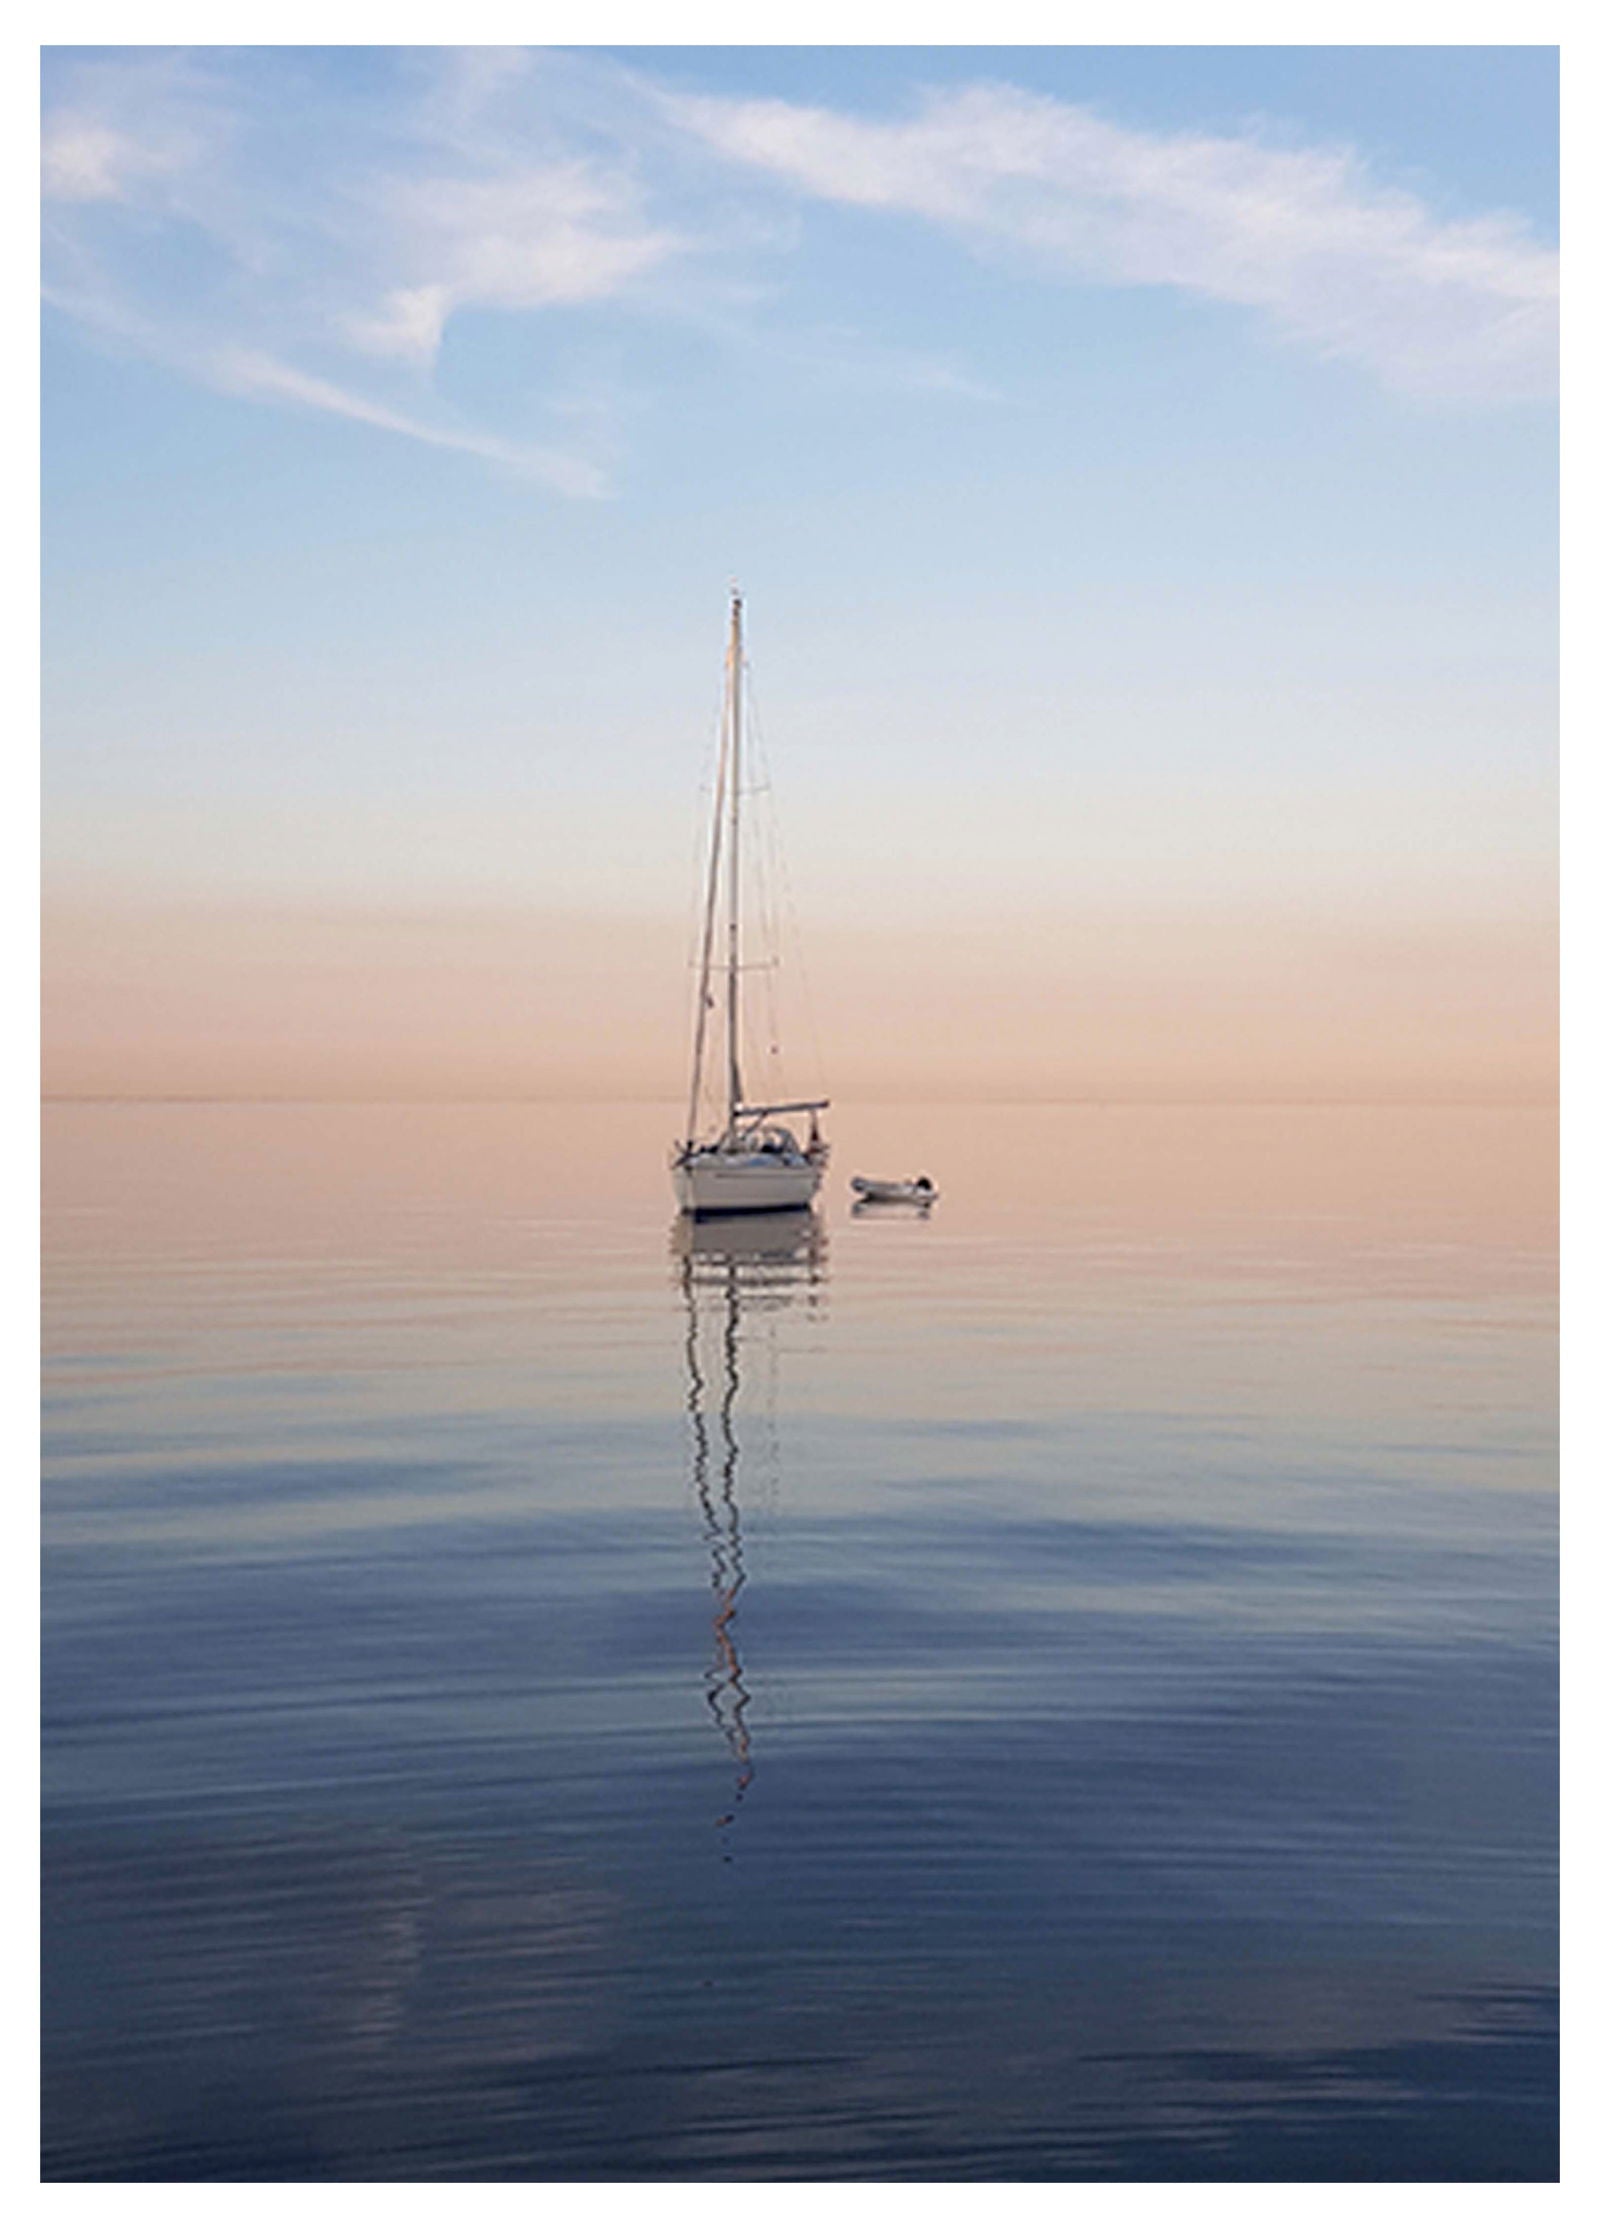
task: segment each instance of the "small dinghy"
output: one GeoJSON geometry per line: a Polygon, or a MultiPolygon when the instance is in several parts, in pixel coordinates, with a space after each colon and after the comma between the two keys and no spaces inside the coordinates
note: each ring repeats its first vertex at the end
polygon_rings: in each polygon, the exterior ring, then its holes
{"type": "Polygon", "coordinates": [[[898,1180],[878,1179],[856,1176],[851,1179],[851,1189],[860,1199],[875,1202],[896,1202],[918,1204],[929,1204],[938,1197],[937,1188],[930,1177],[921,1174],[915,1178],[898,1180]]]}

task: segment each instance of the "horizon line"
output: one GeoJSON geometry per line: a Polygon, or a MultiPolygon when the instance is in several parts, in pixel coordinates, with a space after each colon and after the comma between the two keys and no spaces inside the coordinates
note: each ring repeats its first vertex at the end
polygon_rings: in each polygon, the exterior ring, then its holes
{"type": "MultiPolygon", "coordinates": [[[[1139,1094],[1007,1097],[990,1094],[950,1096],[911,1092],[834,1103],[865,1107],[921,1104],[953,1106],[1080,1107],[1168,1106],[1173,1107],[1410,1107],[1440,1110],[1560,1110],[1561,1096],[1532,1098],[1282,1096],[1174,1097],[1139,1094]]],[[[259,1093],[43,1092],[40,1105],[269,1105],[598,1106],[602,1105],[677,1106],[677,1098],[629,1094],[502,1094],[459,1096],[404,1094],[259,1093]]]]}

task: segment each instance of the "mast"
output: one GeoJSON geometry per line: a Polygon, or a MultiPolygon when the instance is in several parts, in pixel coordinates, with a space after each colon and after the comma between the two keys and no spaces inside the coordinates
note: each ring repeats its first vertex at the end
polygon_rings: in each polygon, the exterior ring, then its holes
{"type": "Polygon", "coordinates": [[[728,792],[729,812],[727,968],[726,1015],[728,1067],[728,1129],[731,1133],[743,1094],[739,1063],[739,923],[740,887],[740,800],[742,721],[742,597],[737,587],[732,590],[729,653],[729,722],[730,758],[728,792]]]}
{"type": "Polygon", "coordinates": [[[727,916],[725,966],[726,979],[727,1115],[721,1138],[730,1140],[741,1113],[748,1122],[783,1113],[808,1112],[812,1116],[808,1158],[826,1157],[816,1117],[829,1103],[825,1098],[754,1106],[745,1104],[740,1058],[740,986],[741,826],[744,668],[742,595],[736,584],[731,591],[730,621],[699,951],[689,1101],[681,1159],[701,1150],[715,1150],[714,1140],[697,1146],[697,1128],[707,1058],[719,896],[725,896],[727,916]]]}

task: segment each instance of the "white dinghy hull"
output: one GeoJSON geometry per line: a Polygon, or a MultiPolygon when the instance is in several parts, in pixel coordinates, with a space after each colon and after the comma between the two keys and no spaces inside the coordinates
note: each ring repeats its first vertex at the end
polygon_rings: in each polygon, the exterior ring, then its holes
{"type": "Polygon", "coordinates": [[[875,1179],[857,1176],[851,1179],[851,1188],[862,1202],[929,1205],[938,1198],[937,1188],[930,1179],[899,1180],[875,1179]]]}

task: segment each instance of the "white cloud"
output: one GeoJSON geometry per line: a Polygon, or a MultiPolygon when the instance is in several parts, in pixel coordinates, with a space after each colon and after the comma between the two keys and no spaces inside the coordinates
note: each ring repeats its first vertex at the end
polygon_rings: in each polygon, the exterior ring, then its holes
{"type": "Polygon", "coordinates": [[[49,103],[41,122],[42,193],[47,204],[158,204],[169,183],[204,165],[215,167],[230,131],[229,116],[182,54],[154,51],[133,66],[109,61],[84,61],[71,74],[67,96],[49,103]]]}
{"type": "Polygon", "coordinates": [[[157,174],[171,166],[171,159],[163,151],[150,149],[98,117],[67,114],[52,119],[42,135],[42,181],[45,198],[68,202],[121,200],[140,175],[157,174]]]}
{"type": "Polygon", "coordinates": [[[821,199],[929,219],[987,251],[1005,250],[1055,274],[1107,284],[1169,286],[1261,311],[1281,337],[1369,368],[1394,387],[1425,395],[1506,401],[1550,394],[1556,367],[1557,258],[1512,217],[1438,218],[1416,196],[1380,186],[1349,150],[1274,147],[1252,138],[1134,131],[1084,108],[999,85],[931,96],[913,118],[885,122],[777,101],[680,96],[666,103],[675,120],[722,156],[759,169],[821,199]]]}
{"type": "Polygon", "coordinates": [[[526,59],[473,53],[401,57],[382,105],[341,100],[298,55],[244,64],[224,52],[195,56],[132,56],[66,68],[68,94],[50,112],[44,134],[46,298],[88,326],[217,388],[341,416],[500,465],[574,497],[605,494],[608,476],[593,451],[606,437],[602,408],[576,414],[559,377],[526,381],[521,413],[584,428],[585,450],[463,427],[433,391],[432,371],[451,318],[472,308],[532,312],[613,298],[676,251],[676,237],[640,213],[637,193],[611,149],[570,149],[523,112],[501,122],[494,106],[527,86],[526,59]],[[263,68],[284,71],[287,82],[262,82],[263,68]]]}
{"type": "Polygon", "coordinates": [[[376,308],[346,320],[351,339],[373,351],[432,360],[451,315],[467,307],[525,310],[605,299],[667,258],[680,244],[672,234],[639,218],[631,193],[584,162],[553,164],[502,163],[486,175],[436,174],[422,178],[388,180],[373,197],[386,210],[390,257],[407,275],[405,282],[384,291],[376,308]]]}
{"type": "Polygon", "coordinates": [[[450,288],[438,281],[390,289],[374,311],[350,311],[343,320],[345,332],[357,346],[372,353],[431,363],[438,354],[446,323],[457,303],[450,288]]]}
{"type": "Polygon", "coordinates": [[[1554,378],[1556,258],[1511,217],[1444,220],[1414,196],[1379,186],[1351,152],[1273,147],[1252,138],[1138,132],[1075,106],[998,85],[941,93],[904,119],[878,120],[778,101],[679,97],[603,58],[496,50],[394,50],[360,90],[314,51],[214,50],[55,57],[44,137],[46,295],[67,315],[202,382],[283,406],[322,411],[517,472],[574,497],[604,493],[618,382],[586,358],[577,395],[570,316],[588,306],[618,302],[784,368],[812,389],[846,386],[973,398],[992,389],[855,315],[797,321],[774,283],[804,241],[804,196],[932,222],[972,248],[1057,279],[1176,288],[1255,311],[1281,339],[1359,364],[1413,394],[1499,400],[1547,393],[1554,378]],[[451,323],[485,310],[526,320],[522,385],[499,397],[492,431],[452,404],[451,323]]]}
{"type": "Polygon", "coordinates": [[[226,391],[274,399],[343,417],[429,444],[475,456],[546,484],[571,497],[595,498],[609,493],[605,476],[588,461],[553,450],[510,442],[473,431],[432,424],[298,370],[265,354],[232,350],[218,356],[204,369],[209,382],[226,391]]]}

